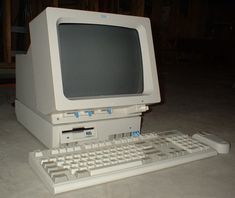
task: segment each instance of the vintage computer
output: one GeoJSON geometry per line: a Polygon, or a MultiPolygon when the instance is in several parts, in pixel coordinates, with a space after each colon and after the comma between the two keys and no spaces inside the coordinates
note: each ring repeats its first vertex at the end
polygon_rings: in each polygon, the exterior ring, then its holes
{"type": "Polygon", "coordinates": [[[31,45],[26,55],[17,55],[16,60],[17,65],[16,70],[17,76],[16,81],[16,111],[17,119],[44,144],[50,148],[67,143],[95,139],[105,139],[115,134],[131,133],[140,131],[141,113],[148,110],[148,104],[160,102],[160,96],[152,37],[149,19],[145,18],[72,10],[48,8],[30,23],[30,31],[31,45]]]}
{"type": "MultiPolygon", "coordinates": [[[[148,110],[148,105],[160,102],[160,95],[150,22],[148,18],[85,11],[54,8],[48,8],[30,22],[30,33],[31,43],[26,55],[17,55],[16,60],[16,99],[15,103],[17,119],[50,150],[33,151],[29,155],[29,162],[31,166],[41,178],[52,193],[59,193],[149,172],[217,155],[216,151],[204,143],[212,144],[203,140],[201,134],[193,138],[174,130],[161,133],[154,133],[140,134],[141,114],[148,110]]],[[[225,149],[219,152],[227,153],[228,149],[220,145],[225,149]]]]}

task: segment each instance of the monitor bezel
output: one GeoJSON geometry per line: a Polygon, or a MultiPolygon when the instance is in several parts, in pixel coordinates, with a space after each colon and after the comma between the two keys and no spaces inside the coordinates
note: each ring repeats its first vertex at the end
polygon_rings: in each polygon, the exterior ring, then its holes
{"type": "Polygon", "coordinates": [[[52,78],[55,102],[55,107],[57,111],[81,110],[88,109],[94,109],[107,107],[124,106],[139,104],[148,104],[160,102],[160,96],[157,75],[154,51],[152,37],[150,22],[148,18],[112,14],[93,12],[62,9],[47,12],[47,23],[50,55],[52,78]],[[86,98],[79,98],[76,100],[71,100],[66,97],[63,92],[62,77],[60,65],[58,35],[57,26],[62,23],[77,23],[107,25],[131,28],[137,30],[139,37],[142,55],[143,67],[143,81],[144,86],[142,94],[123,95],[113,96],[86,98]]]}

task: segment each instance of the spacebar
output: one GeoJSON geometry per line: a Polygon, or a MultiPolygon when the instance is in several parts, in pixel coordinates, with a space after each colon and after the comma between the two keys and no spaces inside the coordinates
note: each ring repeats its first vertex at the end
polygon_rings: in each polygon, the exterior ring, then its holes
{"type": "Polygon", "coordinates": [[[142,161],[140,160],[136,161],[133,161],[129,162],[116,165],[112,166],[113,165],[101,168],[94,169],[90,170],[90,175],[97,175],[110,172],[115,171],[121,170],[124,169],[138,166],[142,165],[142,161]]]}

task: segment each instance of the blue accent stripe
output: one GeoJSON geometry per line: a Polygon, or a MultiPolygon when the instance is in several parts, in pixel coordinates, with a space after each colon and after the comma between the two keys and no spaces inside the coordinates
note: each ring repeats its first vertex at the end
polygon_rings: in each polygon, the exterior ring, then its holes
{"type": "Polygon", "coordinates": [[[132,134],[133,137],[137,137],[140,136],[140,131],[133,131],[132,134]]]}

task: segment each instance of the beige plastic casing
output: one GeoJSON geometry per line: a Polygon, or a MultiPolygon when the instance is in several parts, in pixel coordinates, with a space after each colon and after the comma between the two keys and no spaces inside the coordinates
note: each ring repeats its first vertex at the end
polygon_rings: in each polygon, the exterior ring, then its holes
{"type": "MultiPolygon", "coordinates": [[[[43,114],[49,114],[57,112],[65,111],[102,108],[107,107],[112,107],[129,106],[139,104],[150,104],[160,102],[160,97],[158,79],[154,52],[150,22],[148,18],[103,13],[64,9],[52,8],[48,8],[30,22],[31,51],[28,52],[28,58],[32,60],[32,63],[34,78],[35,97],[36,101],[34,104],[37,110],[43,114]],[[126,27],[136,29],[138,32],[140,41],[143,64],[144,86],[144,90],[142,94],[136,95],[110,96],[100,98],[96,97],[71,100],[64,96],[63,89],[60,62],[57,27],[56,26],[61,23],[74,23],[99,24],[126,27]]],[[[25,55],[19,55],[18,60],[25,57],[25,55]]],[[[20,97],[21,93],[18,92],[17,97],[20,97]]]]}
{"type": "Polygon", "coordinates": [[[43,12],[30,22],[30,32],[31,44],[26,55],[16,55],[16,113],[18,121],[22,124],[42,142],[49,148],[60,146],[63,142],[64,138],[62,135],[63,131],[85,126],[94,127],[97,133],[97,139],[106,139],[113,134],[131,132],[140,130],[141,120],[141,114],[149,109],[147,105],[160,102],[160,96],[159,87],[150,22],[148,18],[113,14],[56,8],[47,8],[43,12]],[[142,94],[134,95],[124,95],[84,98],[71,99],[64,97],[62,81],[60,58],[57,29],[57,25],[62,23],[75,23],[96,24],[116,26],[131,28],[137,30],[139,37],[142,55],[143,67],[144,90],[142,94]],[[95,112],[91,117],[86,114],[87,111],[95,112]],[[110,115],[106,109],[112,108],[112,112],[110,115]],[[81,116],[78,118],[74,115],[77,111],[81,116]]]}

